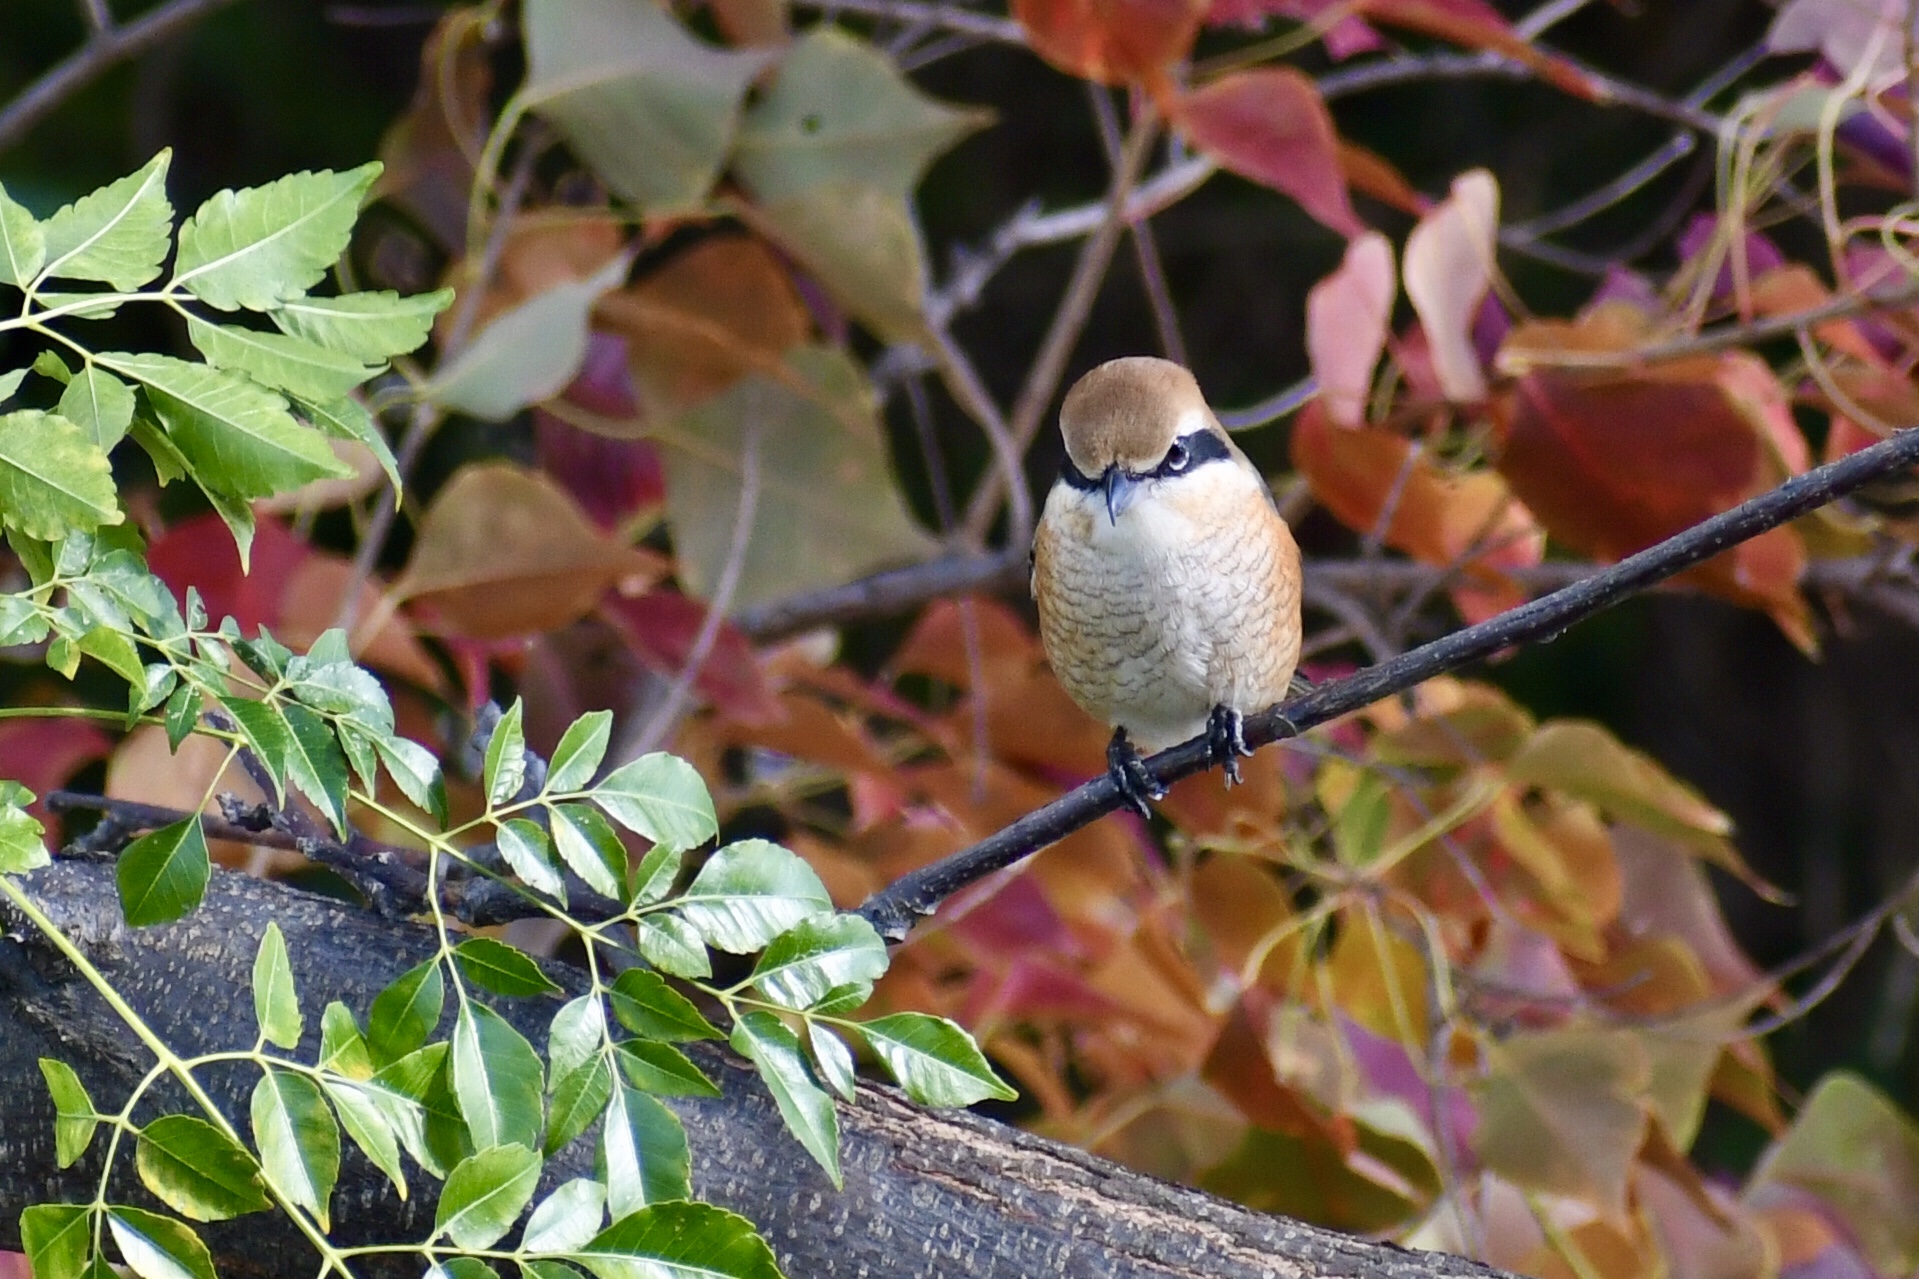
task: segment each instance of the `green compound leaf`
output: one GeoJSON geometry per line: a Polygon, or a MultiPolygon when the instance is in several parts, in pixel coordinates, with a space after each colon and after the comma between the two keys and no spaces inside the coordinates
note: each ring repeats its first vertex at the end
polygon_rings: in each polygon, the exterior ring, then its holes
{"type": "Polygon", "coordinates": [[[565,902],[564,879],[555,866],[548,850],[548,834],[533,821],[523,818],[514,818],[501,825],[496,832],[496,845],[505,861],[518,877],[530,887],[565,902]]]}
{"type": "MultiPolygon", "coordinates": [[[[51,859],[44,843],[44,828],[40,822],[15,802],[0,804],[0,873],[22,874],[49,864],[51,859]]],[[[12,639],[7,633],[12,629],[0,618],[0,638],[12,639]]]]}
{"type": "Polygon", "coordinates": [[[436,1209],[435,1234],[443,1233],[457,1246],[469,1249],[487,1249],[504,1235],[532,1199],[543,1163],[539,1155],[524,1146],[509,1144],[484,1150],[461,1162],[448,1174],[436,1209]]]}
{"type": "Polygon", "coordinates": [[[266,1041],[289,1051],[297,1047],[305,1022],[300,1011],[286,943],[277,922],[269,922],[260,942],[252,974],[253,999],[257,1022],[266,1041]]]}
{"type": "Polygon", "coordinates": [[[449,288],[407,297],[389,291],[352,293],[333,297],[292,299],[271,312],[271,318],[285,333],[359,361],[381,365],[392,357],[416,350],[428,339],[434,318],[451,303],[455,294],[449,288]]]}
{"type": "Polygon", "coordinates": [[[36,410],[22,410],[0,416],[0,522],[30,537],[53,540],[123,521],[107,455],[89,431],[61,416],[36,410]]]}
{"type": "Polygon", "coordinates": [[[611,711],[599,710],[582,715],[569,726],[554,751],[550,760],[547,787],[549,794],[564,794],[579,790],[589,782],[603,759],[608,745],[612,716],[611,711]]]}
{"type": "Polygon", "coordinates": [[[131,423],[135,407],[134,393],[125,383],[89,361],[71,378],[57,406],[58,414],[81,428],[103,452],[110,452],[125,435],[131,423]]]}
{"type": "Polygon", "coordinates": [[[322,403],[296,396],[295,402],[301,416],[330,438],[354,441],[366,446],[379,462],[397,496],[404,488],[396,459],[385,436],[367,408],[354,398],[344,397],[322,403]]]}
{"type": "Polygon", "coordinates": [[[264,311],[302,295],[320,280],[346,249],[363,197],[382,169],[376,161],[342,174],[328,171],[293,174],[261,187],[216,193],[181,226],[173,281],[218,310],[246,309],[264,311]]]}
{"type": "Polygon", "coordinates": [[[657,1096],[691,1096],[718,1097],[721,1090],[683,1052],[669,1044],[638,1039],[622,1041],[618,1046],[618,1059],[622,1073],[632,1086],[657,1096]]]}
{"type": "Polygon", "coordinates": [[[321,1045],[318,1064],[321,1069],[362,1081],[373,1078],[374,1068],[370,1052],[353,1012],[343,1003],[336,1000],[328,1003],[323,1011],[321,1045]]]}
{"type": "Polygon", "coordinates": [[[446,797],[442,770],[438,759],[426,748],[408,739],[382,736],[374,739],[375,748],[389,774],[410,802],[443,823],[446,815],[446,797]]]}
{"type": "Polygon", "coordinates": [[[28,1259],[34,1279],[80,1279],[86,1269],[92,1241],[91,1212],[87,1207],[75,1204],[44,1204],[27,1207],[20,1215],[19,1229],[23,1250],[28,1259]]]}
{"type": "Polygon", "coordinates": [[[0,284],[24,287],[37,276],[45,258],[45,230],[28,211],[9,196],[4,186],[0,184],[0,284]]]}
{"type": "Polygon", "coordinates": [[[312,400],[327,402],[339,399],[371,377],[378,369],[303,339],[231,325],[216,325],[189,315],[188,328],[190,340],[212,366],[246,374],[259,384],[312,400]]]}
{"type": "Polygon", "coordinates": [[[602,1135],[601,1154],[606,1173],[608,1208],[617,1220],[652,1203],[690,1199],[690,1159],[685,1132],[680,1120],[657,1099],[635,1089],[617,1087],[608,1105],[602,1135]]]}
{"type": "Polygon", "coordinates": [[[138,927],[172,922],[193,911],[201,901],[210,876],[210,856],[198,815],[142,836],[123,851],[117,865],[116,878],[124,916],[130,925],[138,927]]]}
{"type": "Polygon", "coordinates": [[[485,750],[482,782],[491,808],[510,802],[524,786],[526,772],[526,751],[522,725],[523,707],[521,699],[517,698],[496,723],[485,750]]]}
{"type": "Polygon", "coordinates": [[[554,1089],[543,1150],[550,1157],[580,1137],[607,1106],[614,1087],[612,1070],[604,1058],[596,1056],[561,1076],[554,1089]]]}
{"type": "Polygon", "coordinates": [[[57,211],[43,224],[46,260],[43,274],[57,278],[101,281],[122,292],[134,290],[157,277],[170,245],[174,213],[164,189],[171,152],[162,151],[135,173],[114,182],[57,211]]]}
{"type": "Polygon", "coordinates": [[[252,1130],[266,1180],[281,1197],[313,1214],[323,1230],[330,1229],[329,1203],[339,1170],[341,1150],[339,1130],[318,1086],[305,1076],[268,1067],[253,1091],[251,1106],[252,1130]]]}
{"type": "Polygon", "coordinates": [[[666,912],[641,916],[635,923],[636,942],[643,958],[664,972],[684,978],[699,979],[711,976],[711,964],[705,945],[689,923],[678,916],[666,912]]]}
{"type": "Polygon", "coordinates": [[[537,1148],[542,1125],[543,1076],[541,1062],[529,1043],[499,1015],[483,1005],[469,1002],[462,1005],[451,1043],[449,1060],[452,1088],[476,1151],[509,1144],[537,1148]]]}
{"type": "Polygon", "coordinates": [[[591,791],[592,797],[613,820],[655,843],[679,851],[693,848],[717,836],[718,826],[710,795],[698,772],[687,761],[660,751],[637,758],[616,770],[591,791]]]}
{"type": "Polygon", "coordinates": [[[216,1279],[209,1251],[194,1231],[182,1223],[160,1215],[124,1206],[111,1206],[107,1209],[109,1230],[128,1267],[141,1279],[216,1279]]]}
{"type": "Polygon", "coordinates": [[[649,905],[662,900],[670,894],[684,864],[684,851],[656,844],[632,870],[629,900],[632,905],[649,905]]]}
{"type": "Polygon", "coordinates": [[[855,1066],[850,1050],[844,1040],[831,1029],[818,1021],[809,1019],[807,1023],[808,1041],[819,1076],[841,1097],[850,1102],[855,1099],[857,1083],[855,1066]]]}
{"type": "Polygon", "coordinates": [[[620,1218],[581,1249],[567,1256],[603,1279],[783,1279],[772,1252],[747,1219],[709,1205],[689,1202],[659,1203],[620,1218]]]}
{"type": "Polygon", "coordinates": [[[813,1007],[840,987],[866,988],[887,970],[888,956],[885,944],[871,924],[860,916],[848,914],[808,919],[776,937],[761,955],[751,980],[769,1000],[795,1010],[813,1007]]]}
{"type": "Polygon", "coordinates": [[[346,835],[346,801],[349,782],[347,759],[333,730],[318,716],[301,704],[287,704],[280,708],[290,731],[289,746],[285,759],[288,779],[294,787],[309,798],[328,817],[337,833],[346,835]]]}
{"type": "Polygon", "coordinates": [[[524,997],[562,993],[560,987],[549,979],[533,959],[509,945],[490,938],[474,937],[463,942],[452,952],[464,975],[478,985],[495,993],[511,997],[524,997]]]}
{"type": "Polygon", "coordinates": [[[287,491],[316,479],[349,477],[351,470],[334,455],[322,434],[294,420],[284,399],[242,376],[161,355],[110,353],[95,357],[100,364],[145,386],[158,419],[203,486],[234,498],[257,498],[287,491]]]}
{"type": "Polygon", "coordinates": [[[441,1019],[444,1003],[444,981],[438,962],[434,959],[423,962],[399,976],[374,999],[369,1012],[367,1039],[375,1064],[384,1068],[421,1048],[441,1019]]]}
{"type": "Polygon", "coordinates": [[[582,804],[561,804],[551,810],[551,829],[555,847],[560,857],[590,888],[604,896],[618,899],[621,887],[621,874],[625,867],[626,852],[617,834],[600,813],[582,804]]]}
{"type": "Polygon", "coordinates": [[[916,1101],[929,1106],[965,1106],[990,1098],[1013,1100],[1019,1094],[998,1078],[968,1032],[949,1020],[921,1013],[901,1013],[858,1024],[857,1028],[906,1093],[916,1101]]]}
{"type": "Polygon", "coordinates": [[[766,947],[775,938],[808,918],[833,911],[831,900],[815,872],[799,856],[767,840],[744,840],[719,849],[698,873],[677,905],[682,916],[709,945],[734,953],[749,953],[766,947]]]}
{"type": "Polygon", "coordinates": [[[417,1103],[378,1086],[324,1078],[320,1085],[336,1110],[343,1129],[370,1161],[390,1179],[402,1201],[407,1198],[408,1191],[399,1157],[398,1138],[405,1134],[410,1151],[420,1143],[423,1118],[417,1103]]]}
{"type": "Polygon", "coordinates": [[[619,975],[609,993],[615,1018],[634,1034],[653,1040],[680,1042],[723,1038],[722,1034],[702,1015],[691,1001],[669,985],[658,974],[634,967],[619,975]]]}
{"type": "Polygon", "coordinates": [[[559,284],[498,315],[439,370],[424,394],[450,410],[488,421],[504,421],[526,407],[557,395],[576,375],[586,355],[590,311],[596,299],[623,281],[631,259],[621,254],[586,280],[559,284]]]}
{"type": "Polygon", "coordinates": [[[98,1121],[93,1104],[76,1072],[64,1062],[51,1058],[41,1058],[38,1063],[56,1108],[55,1130],[56,1162],[62,1170],[71,1166],[82,1157],[89,1146],[98,1121]]]}
{"type": "Polygon", "coordinates": [[[141,1131],[136,1154],[136,1167],[142,1182],[168,1207],[193,1221],[217,1221],[271,1208],[272,1204],[253,1158],[224,1133],[200,1119],[180,1114],[158,1118],[141,1131]]]}
{"type": "Polygon", "coordinates": [[[585,1246],[601,1228],[606,1198],[605,1188],[598,1182],[584,1177],[561,1184],[532,1211],[523,1234],[521,1248],[528,1253],[570,1252],[585,1246]]]}
{"type": "Polygon", "coordinates": [[[548,1061],[553,1084],[598,1054],[605,1038],[606,1025],[603,1007],[596,992],[570,1000],[554,1017],[550,1025],[548,1061]]]}
{"type": "Polygon", "coordinates": [[[795,1034],[771,1013],[747,1011],[735,1023],[730,1041],[733,1048],[753,1063],[771,1093],[788,1128],[827,1173],[837,1188],[841,1185],[837,1115],[831,1097],[815,1083],[795,1034]]]}

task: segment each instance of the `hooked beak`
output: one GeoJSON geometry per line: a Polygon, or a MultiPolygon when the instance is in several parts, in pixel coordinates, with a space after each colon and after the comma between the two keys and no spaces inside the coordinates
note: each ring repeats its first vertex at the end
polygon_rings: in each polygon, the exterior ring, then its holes
{"type": "Polygon", "coordinates": [[[1127,474],[1118,464],[1107,467],[1101,478],[1101,485],[1110,521],[1116,525],[1118,517],[1131,505],[1139,490],[1140,481],[1127,474]]]}

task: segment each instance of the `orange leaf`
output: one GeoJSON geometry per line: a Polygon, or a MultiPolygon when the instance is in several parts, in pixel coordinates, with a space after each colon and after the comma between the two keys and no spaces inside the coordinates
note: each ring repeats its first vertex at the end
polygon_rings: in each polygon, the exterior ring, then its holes
{"type": "Polygon", "coordinates": [[[1290,67],[1263,67],[1231,74],[1176,99],[1171,118],[1193,143],[1231,171],[1287,194],[1319,222],[1348,237],[1365,230],[1352,208],[1341,163],[1338,140],[1329,114],[1311,78],[1290,67]]]}
{"type": "Polygon", "coordinates": [[[1163,78],[1165,68],[1187,55],[1207,6],[1196,0],[1013,0],[1013,14],[1026,29],[1033,49],[1054,66],[1075,76],[1108,84],[1140,82],[1151,84],[1163,78]]]}
{"type": "Polygon", "coordinates": [[[1605,95],[1591,77],[1563,59],[1542,52],[1513,33],[1502,14],[1483,0],[1358,0],[1357,10],[1361,16],[1386,24],[1408,28],[1465,46],[1493,50],[1531,68],[1549,83],[1573,95],[1597,101],[1605,95]]]}
{"type": "Polygon", "coordinates": [[[1341,169],[1350,187],[1412,217],[1424,216],[1433,203],[1413,187],[1391,162],[1367,148],[1341,140],[1338,147],[1341,169]]]}
{"type": "Polygon", "coordinates": [[[1201,1070],[1201,1077],[1228,1098],[1251,1122],[1267,1130],[1322,1143],[1347,1154],[1356,1146],[1356,1136],[1350,1118],[1328,1115],[1296,1089],[1280,1083],[1267,1050],[1244,1005],[1238,1003],[1230,1014],[1201,1070]]]}

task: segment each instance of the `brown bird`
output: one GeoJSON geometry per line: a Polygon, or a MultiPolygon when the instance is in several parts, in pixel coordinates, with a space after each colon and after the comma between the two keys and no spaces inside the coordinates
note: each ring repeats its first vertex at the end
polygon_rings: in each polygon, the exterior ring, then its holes
{"type": "Polygon", "coordinates": [[[1115,728],[1108,750],[1109,773],[1125,798],[1144,815],[1164,792],[1145,771],[1138,748],[1161,749],[1206,732],[1212,760],[1224,765],[1229,784],[1239,779],[1243,715],[1280,703],[1288,693],[1301,648],[1300,565],[1297,547],[1266,482],[1220,426],[1188,369],[1157,358],[1135,357],[1109,361],[1086,374],[1067,395],[1059,417],[1067,456],[1038,523],[1032,557],[1032,582],[1044,647],[1054,672],[1077,705],[1115,728]]]}

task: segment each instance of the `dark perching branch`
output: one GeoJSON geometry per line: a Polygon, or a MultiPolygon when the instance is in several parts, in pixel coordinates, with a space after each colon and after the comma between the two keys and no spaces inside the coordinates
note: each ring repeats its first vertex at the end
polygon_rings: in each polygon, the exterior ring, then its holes
{"type": "MultiPolygon", "coordinates": [[[[1517,645],[1551,640],[1579,621],[1756,536],[1885,476],[1919,463],[1919,428],[1802,475],[1570,586],[1247,718],[1245,742],[1255,748],[1295,735],[1517,645]]],[[[870,898],[859,911],[885,936],[898,941],[946,898],[1056,842],[1123,805],[1111,778],[1102,775],[1023,817],[978,844],[907,875],[870,898]]],[[[1152,756],[1144,764],[1153,778],[1164,785],[1211,767],[1204,736],[1152,756]]]]}

